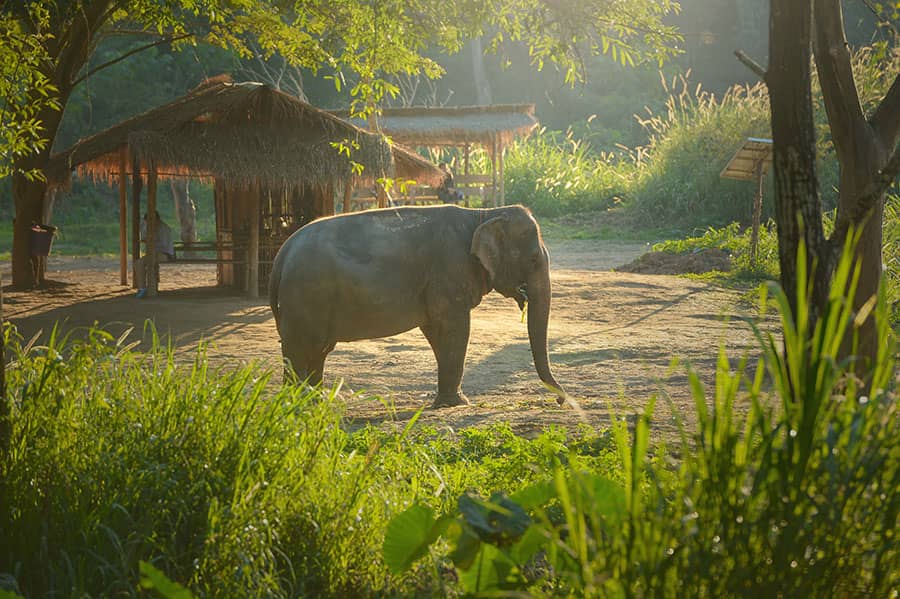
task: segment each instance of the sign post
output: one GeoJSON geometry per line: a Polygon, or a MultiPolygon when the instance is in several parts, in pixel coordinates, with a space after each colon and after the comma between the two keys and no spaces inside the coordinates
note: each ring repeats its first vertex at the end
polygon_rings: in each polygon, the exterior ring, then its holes
{"type": "Polygon", "coordinates": [[[765,174],[772,162],[772,140],[760,138],[747,138],[721,172],[719,177],[749,181],[755,181],[757,185],[753,206],[753,216],[751,236],[751,267],[755,267],[757,263],[757,250],[761,217],[763,193],[763,181],[765,174]]]}

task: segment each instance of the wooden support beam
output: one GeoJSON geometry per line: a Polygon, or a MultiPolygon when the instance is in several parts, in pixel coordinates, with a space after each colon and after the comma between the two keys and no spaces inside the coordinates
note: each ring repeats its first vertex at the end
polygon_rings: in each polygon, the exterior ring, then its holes
{"type": "Polygon", "coordinates": [[[761,213],[764,187],[763,183],[764,179],[764,170],[765,161],[761,160],[757,162],[755,171],[757,187],[754,199],[751,238],[750,244],[751,246],[751,268],[755,268],[757,264],[759,231],[761,218],[761,213]]]}
{"type": "Polygon", "coordinates": [[[249,220],[248,262],[247,294],[249,298],[255,299],[259,297],[259,254],[260,232],[261,190],[259,186],[254,184],[249,191],[249,220]]]}
{"type": "Polygon", "coordinates": [[[128,286],[127,227],[127,191],[126,187],[127,183],[127,162],[128,154],[127,145],[120,150],[119,171],[119,239],[120,261],[120,284],[124,286],[128,286]]]}
{"type": "Polygon", "coordinates": [[[157,231],[156,227],[157,173],[155,164],[151,163],[148,169],[147,196],[147,226],[146,253],[144,258],[146,265],[145,271],[147,279],[147,297],[153,297],[158,294],[158,268],[156,246],[157,231]]]}
{"type": "Polygon", "coordinates": [[[140,204],[140,200],[142,188],[142,180],[140,172],[140,165],[138,160],[134,158],[132,170],[132,212],[131,216],[132,230],[132,264],[133,268],[132,281],[132,288],[137,288],[143,285],[143,282],[138,281],[138,276],[137,265],[140,258],[140,221],[141,217],[140,204]]]}
{"type": "Polygon", "coordinates": [[[352,179],[348,178],[344,183],[343,198],[342,213],[346,213],[351,211],[351,202],[353,187],[352,179]]]}
{"type": "Polygon", "coordinates": [[[499,203],[501,206],[505,206],[504,165],[505,161],[504,158],[505,148],[500,145],[498,159],[499,165],[499,203]]]}
{"type": "Polygon", "coordinates": [[[491,140],[491,153],[490,151],[492,185],[490,197],[490,202],[492,207],[498,206],[497,197],[497,140],[495,134],[491,140]]]}

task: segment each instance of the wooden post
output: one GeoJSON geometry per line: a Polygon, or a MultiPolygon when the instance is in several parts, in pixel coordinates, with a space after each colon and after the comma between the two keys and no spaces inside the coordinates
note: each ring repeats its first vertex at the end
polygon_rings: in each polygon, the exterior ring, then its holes
{"type": "Polygon", "coordinates": [[[156,227],[156,207],[157,177],[156,164],[151,162],[148,169],[147,208],[147,232],[145,261],[146,265],[145,272],[147,279],[147,297],[155,297],[158,292],[158,270],[156,246],[155,242],[157,234],[156,227]]]}
{"type": "Polygon", "coordinates": [[[343,198],[342,213],[346,213],[351,211],[351,206],[353,187],[352,179],[347,178],[344,183],[343,198]]]}
{"type": "Polygon", "coordinates": [[[492,136],[491,143],[491,153],[490,157],[491,163],[491,179],[492,183],[490,203],[492,207],[496,207],[497,205],[497,143],[496,136],[492,136]]]}
{"type": "Polygon", "coordinates": [[[501,144],[498,149],[499,155],[498,154],[499,168],[499,203],[501,206],[505,206],[505,195],[504,172],[504,148],[501,144]]]}
{"type": "Polygon", "coordinates": [[[260,198],[260,189],[258,185],[252,184],[249,193],[249,228],[248,251],[248,262],[247,293],[248,297],[254,299],[259,297],[259,249],[260,233],[259,229],[260,221],[260,211],[261,207],[260,198]]]}
{"type": "Polygon", "coordinates": [[[335,215],[335,203],[334,199],[335,191],[333,182],[324,183],[324,193],[322,214],[318,215],[321,217],[335,215]]]}
{"type": "Polygon", "coordinates": [[[759,230],[760,226],[763,194],[763,174],[764,160],[759,160],[756,164],[755,172],[757,185],[756,193],[754,198],[752,227],[751,236],[751,268],[755,268],[757,264],[759,230]]]}
{"type": "Polygon", "coordinates": [[[127,168],[127,145],[120,150],[119,171],[119,216],[120,236],[119,240],[120,258],[120,284],[124,286],[128,286],[127,247],[127,191],[126,186],[127,176],[126,172],[127,168]]]}
{"type": "Polygon", "coordinates": [[[142,186],[142,181],[139,161],[134,159],[132,165],[132,262],[133,267],[132,280],[132,287],[137,288],[140,286],[137,275],[137,262],[140,258],[141,247],[140,244],[140,222],[141,216],[140,205],[140,201],[142,186]]]}
{"type": "MultiPolygon", "coordinates": [[[[5,337],[0,332],[0,459],[8,460],[8,453],[10,449],[11,441],[11,405],[7,398],[6,390],[5,363],[5,337]]],[[[2,277],[0,277],[0,331],[2,331],[3,320],[2,295],[2,277]]]]}

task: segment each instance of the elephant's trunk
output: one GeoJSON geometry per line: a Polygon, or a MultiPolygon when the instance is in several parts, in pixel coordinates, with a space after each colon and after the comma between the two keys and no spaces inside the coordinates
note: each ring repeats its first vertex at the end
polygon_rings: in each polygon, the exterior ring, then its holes
{"type": "MultiPolygon", "coordinates": [[[[554,377],[550,367],[548,353],[547,336],[551,297],[551,288],[549,276],[549,264],[545,261],[547,266],[534,272],[526,281],[526,285],[528,300],[528,330],[531,349],[537,374],[543,382],[552,387],[557,394],[557,401],[561,406],[565,401],[566,393],[554,377]]],[[[547,255],[545,250],[545,260],[547,255]]]]}

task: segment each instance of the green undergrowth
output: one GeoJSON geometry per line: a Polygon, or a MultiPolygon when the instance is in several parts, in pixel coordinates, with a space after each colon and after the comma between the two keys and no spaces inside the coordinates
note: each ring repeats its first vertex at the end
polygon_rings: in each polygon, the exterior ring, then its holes
{"type": "MultiPolygon", "coordinates": [[[[418,502],[394,518],[387,531],[382,554],[394,572],[405,572],[438,554],[454,571],[464,591],[476,596],[651,597],[745,597],[892,596],[900,584],[900,549],[896,537],[900,514],[900,450],[896,388],[895,339],[879,313],[880,352],[867,389],[844,369],[851,364],[840,359],[842,343],[853,338],[855,314],[845,297],[852,296],[858,274],[846,259],[840,264],[828,305],[813,325],[804,295],[796,300],[796,322],[786,316],[792,312],[784,294],[774,286],[762,287],[761,305],[775,309],[781,317],[783,339],[754,329],[764,354],[758,363],[719,353],[714,386],[706,388],[696,373],[688,372],[697,428],[682,426],[679,461],[653,460],[649,430],[655,402],[651,401],[632,429],[617,420],[612,429],[620,459],[620,479],[559,462],[536,483],[501,488],[488,496],[466,492],[448,512],[418,502]]],[[[802,254],[798,266],[801,289],[805,279],[802,254]]]]}
{"type": "Polygon", "coordinates": [[[788,301],[774,285],[762,287],[759,304],[780,314],[783,337],[754,328],[762,358],[718,356],[715,381],[707,387],[690,367],[687,378],[694,413],[675,418],[681,435],[669,446],[650,436],[655,406],[666,397],[652,398],[638,418],[615,418],[608,430],[549,428],[531,440],[515,435],[508,425],[456,430],[418,426],[415,416],[399,431],[355,427],[338,390],[277,386],[260,367],[212,368],[200,348],[192,363],[176,363],[172,349],[157,344],[147,353],[136,352],[132,341],[95,329],[70,337],[51,336],[45,346],[19,338],[13,326],[5,326],[12,437],[0,468],[0,588],[25,596],[132,596],[151,588],[167,596],[499,596],[745,596],[888,596],[900,583],[900,547],[895,536],[900,515],[900,434],[897,409],[896,339],[884,322],[885,301],[877,304],[881,353],[864,389],[840,356],[845,329],[852,335],[857,317],[843,298],[852,292],[856,274],[844,260],[829,304],[812,329],[804,298],[797,299],[798,322],[787,319],[788,301]]]}
{"type": "Polygon", "coordinates": [[[617,477],[615,451],[610,438],[586,431],[575,442],[563,429],[550,429],[533,439],[518,438],[506,424],[451,433],[415,426],[396,434],[368,427],[353,432],[337,389],[313,391],[270,384],[270,373],[252,365],[234,369],[212,369],[201,350],[190,364],[176,363],[171,349],[157,345],[148,354],[134,351],[127,337],[116,339],[100,329],[65,338],[55,336],[40,346],[22,339],[7,324],[8,388],[13,407],[10,455],[1,462],[0,503],[0,587],[31,597],[54,595],[136,595],[142,560],[198,594],[220,596],[380,596],[386,594],[435,594],[448,582],[432,571],[393,575],[379,556],[387,522],[412,502],[425,502],[443,511],[464,491],[484,493],[527,483],[562,456],[574,465],[617,477]]]}
{"type": "MultiPolygon", "coordinates": [[[[728,271],[714,271],[700,275],[688,275],[717,284],[747,290],[752,295],[754,286],[760,282],[777,280],[780,272],[778,253],[778,243],[775,223],[771,219],[761,224],[759,232],[756,260],[751,259],[751,229],[734,222],[724,227],[709,227],[702,233],[656,243],[651,246],[652,251],[680,254],[715,248],[726,252],[731,256],[732,268],[728,271]]],[[[884,297],[888,318],[895,328],[900,327],[900,195],[888,194],[885,203],[883,221],[883,237],[884,297]]],[[[830,235],[833,229],[835,211],[825,213],[823,225],[826,235],[830,235]]]]}

